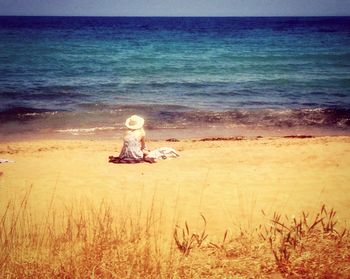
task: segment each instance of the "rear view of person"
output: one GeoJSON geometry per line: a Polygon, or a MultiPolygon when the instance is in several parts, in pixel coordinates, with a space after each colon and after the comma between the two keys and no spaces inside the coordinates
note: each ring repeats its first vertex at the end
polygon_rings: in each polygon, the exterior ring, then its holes
{"type": "Polygon", "coordinates": [[[145,143],[145,132],[143,128],[144,124],[144,120],[141,116],[133,115],[126,120],[125,125],[128,129],[123,139],[123,146],[120,153],[118,157],[109,156],[109,162],[116,163],[135,163],[146,162],[153,163],[156,161],[152,158],[147,158],[148,151],[147,151],[145,143]]]}

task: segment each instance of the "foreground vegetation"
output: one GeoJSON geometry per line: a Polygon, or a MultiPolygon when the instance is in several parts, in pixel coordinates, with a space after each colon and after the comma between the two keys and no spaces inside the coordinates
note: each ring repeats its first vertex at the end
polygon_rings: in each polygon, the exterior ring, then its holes
{"type": "Polygon", "coordinates": [[[132,212],[129,208],[117,209],[103,201],[98,205],[88,202],[66,206],[65,210],[58,212],[51,206],[38,219],[34,216],[28,203],[30,192],[29,190],[20,202],[10,201],[0,214],[0,278],[273,278],[289,277],[300,278],[350,278],[350,235],[347,229],[338,227],[335,211],[322,206],[319,213],[313,216],[303,212],[298,216],[291,218],[275,213],[272,217],[266,216],[266,223],[252,231],[242,230],[235,235],[226,231],[219,241],[206,232],[207,221],[204,215],[199,216],[203,225],[199,232],[194,232],[189,223],[179,224],[170,231],[164,231],[162,227],[163,216],[152,205],[147,212],[142,212],[140,208],[132,212]]]}

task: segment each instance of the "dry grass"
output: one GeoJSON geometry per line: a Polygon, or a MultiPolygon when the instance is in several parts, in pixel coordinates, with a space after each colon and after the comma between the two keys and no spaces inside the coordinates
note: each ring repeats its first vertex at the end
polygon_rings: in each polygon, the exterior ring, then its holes
{"type": "Polygon", "coordinates": [[[87,201],[73,204],[58,213],[53,206],[54,193],[48,210],[40,216],[34,216],[28,202],[30,188],[21,201],[9,201],[0,217],[0,278],[272,278],[284,277],[307,278],[350,278],[350,252],[349,231],[344,228],[337,229],[335,210],[327,210],[324,205],[318,214],[312,218],[304,211],[300,216],[289,219],[277,213],[263,225],[253,231],[242,231],[236,235],[229,234],[227,230],[220,241],[215,241],[206,231],[207,220],[202,214],[202,228],[200,232],[193,232],[189,223],[179,224],[170,232],[162,229],[162,221],[165,217],[160,210],[155,210],[154,201],[146,212],[142,212],[141,207],[133,210],[129,208],[115,208],[109,203],[102,201],[97,205],[87,201]]]}

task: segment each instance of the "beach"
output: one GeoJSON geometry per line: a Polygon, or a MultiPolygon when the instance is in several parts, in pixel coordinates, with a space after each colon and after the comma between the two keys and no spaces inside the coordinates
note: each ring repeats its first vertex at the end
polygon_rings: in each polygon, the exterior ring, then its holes
{"type": "Polygon", "coordinates": [[[283,277],[310,278],[349,278],[350,162],[349,17],[35,17],[0,16],[0,278],[279,278],[283,277]],[[181,156],[153,163],[115,164],[108,162],[108,156],[118,156],[125,131],[125,120],[134,114],[145,118],[147,148],[170,147],[176,149],[181,156]]]}
{"type": "Polygon", "coordinates": [[[350,218],[348,189],[350,178],[350,137],[287,138],[272,137],[231,140],[182,140],[178,142],[152,141],[147,144],[150,149],[165,146],[172,147],[179,151],[181,157],[161,161],[155,164],[136,164],[128,165],[108,163],[108,155],[117,156],[123,142],[107,140],[64,140],[26,141],[1,143],[0,156],[15,162],[0,165],[1,203],[3,208],[9,199],[20,198],[29,186],[33,186],[30,198],[35,211],[45,211],[54,193],[55,205],[59,207],[72,203],[76,200],[109,201],[115,205],[138,207],[140,202],[147,209],[153,200],[164,213],[169,227],[174,226],[174,222],[182,222],[186,220],[192,223],[203,213],[208,220],[208,228],[213,235],[221,235],[226,229],[235,230],[242,226],[254,227],[263,222],[262,210],[269,214],[277,211],[291,216],[297,215],[303,210],[315,212],[324,204],[337,210],[340,222],[344,223],[350,218]]]}
{"type": "Polygon", "coordinates": [[[149,149],[165,146],[175,148],[180,154],[179,158],[162,160],[156,163],[124,164],[108,164],[108,156],[118,154],[123,142],[112,140],[28,140],[1,142],[0,156],[14,162],[0,164],[0,203],[3,249],[0,259],[4,265],[4,276],[14,271],[21,276],[69,276],[83,278],[84,274],[99,271],[100,277],[130,278],[135,276],[155,278],[220,278],[224,275],[240,278],[279,278],[283,275],[294,274],[316,277],[326,273],[342,277],[349,274],[346,258],[349,253],[347,228],[349,219],[350,137],[300,137],[226,137],[187,139],[176,141],[152,140],[147,143],[149,149]],[[290,232],[294,232],[293,225],[300,217],[307,229],[301,236],[304,249],[282,248],[283,230],[291,224],[290,232]],[[276,228],[272,247],[264,239],[273,232],[271,228],[276,228]],[[281,255],[287,249],[287,254],[279,259],[273,257],[273,251],[281,255]],[[281,216],[285,225],[279,229],[280,220],[281,216]],[[281,232],[281,238],[276,238],[276,232],[281,232]]]}

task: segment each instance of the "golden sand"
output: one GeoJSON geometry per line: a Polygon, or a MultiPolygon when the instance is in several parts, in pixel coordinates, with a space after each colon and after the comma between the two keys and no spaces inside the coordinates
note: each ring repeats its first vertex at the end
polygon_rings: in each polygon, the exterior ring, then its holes
{"type": "Polygon", "coordinates": [[[263,222],[262,210],[270,216],[275,210],[288,216],[297,215],[303,210],[310,212],[318,212],[322,204],[332,207],[338,212],[337,216],[343,225],[350,217],[350,137],[323,137],[303,139],[289,139],[276,137],[235,141],[202,141],[185,140],[178,142],[152,141],[147,143],[150,149],[163,146],[173,147],[179,151],[180,157],[176,159],[169,159],[153,164],[148,163],[125,165],[108,163],[108,155],[118,155],[122,142],[104,140],[57,140],[9,142],[0,144],[0,157],[16,161],[0,165],[0,206],[1,211],[8,200],[21,198],[27,190],[29,186],[33,186],[30,198],[31,209],[37,212],[39,216],[44,213],[53,197],[55,207],[59,208],[72,203],[79,203],[87,201],[99,203],[102,199],[122,208],[131,210],[136,207],[149,208],[152,204],[165,218],[164,226],[171,227],[186,220],[195,226],[201,224],[200,212],[204,215],[208,222],[207,232],[212,236],[221,235],[226,229],[253,228],[263,222]]]}

